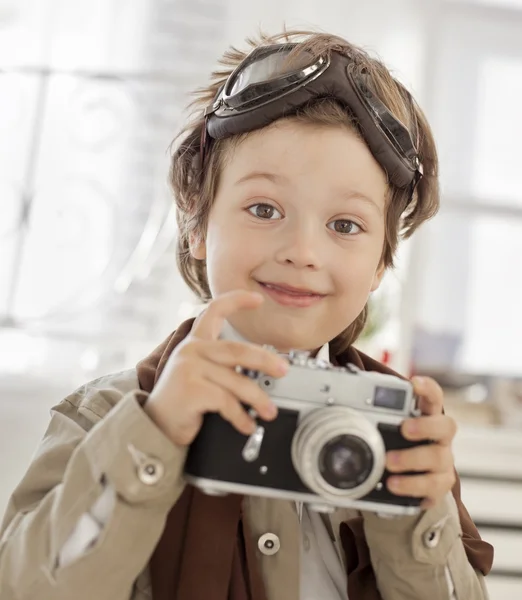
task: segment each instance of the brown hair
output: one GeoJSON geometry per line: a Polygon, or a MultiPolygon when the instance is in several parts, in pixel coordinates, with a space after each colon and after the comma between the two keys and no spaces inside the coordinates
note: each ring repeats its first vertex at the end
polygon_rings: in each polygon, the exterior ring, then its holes
{"type": "MultiPolygon", "coordinates": [[[[197,91],[191,106],[194,111],[193,118],[180,134],[180,142],[171,160],[170,182],[175,195],[179,233],[177,244],[177,263],[183,278],[194,293],[203,301],[211,299],[207,277],[205,260],[195,260],[190,253],[189,238],[204,236],[209,213],[218,188],[221,172],[230,152],[248,133],[213,142],[202,170],[199,155],[201,135],[204,124],[203,110],[214,100],[218,90],[237,66],[253,48],[267,44],[299,41],[298,51],[310,51],[315,57],[335,51],[357,58],[370,75],[375,93],[393,114],[408,128],[415,142],[424,173],[411,199],[410,189],[400,189],[390,184],[387,203],[385,240],[382,257],[382,262],[386,268],[391,268],[399,240],[408,238],[422,223],[436,214],[439,206],[438,165],[436,147],[430,127],[423,113],[404,86],[397,81],[383,63],[356,46],[337,36],[305,31],[287,31],[273,36],[261,35],[258,40],[246,40],[250,47],[246,53],[231,47],[218,62],[223,68],[213,72],[210,85],[197,91]]],[[[319,99],[302,108],[290,117],[304,123],[321,124],[331,126],[347,126],[360,134],[357,122],[353,115],[333,99],[319,99]]],[[[355,321],[332,342],[334,352],[341,352],[357,339],[364,327],[368,314],[367,304],[355,321]]]]}

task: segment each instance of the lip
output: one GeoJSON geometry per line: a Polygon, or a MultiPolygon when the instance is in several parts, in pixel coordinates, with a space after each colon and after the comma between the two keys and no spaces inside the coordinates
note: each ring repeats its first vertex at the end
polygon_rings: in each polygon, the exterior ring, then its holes
{"type": "Polygon", "coordinates": [[[308,307],[316,304],[324,298],[326,294],[321,294],[309,289],[299,288],[285,284],[258,281],[257,282],[265,293],[272,299],[281,305],[285,306],[302,307],[308,307]]]}

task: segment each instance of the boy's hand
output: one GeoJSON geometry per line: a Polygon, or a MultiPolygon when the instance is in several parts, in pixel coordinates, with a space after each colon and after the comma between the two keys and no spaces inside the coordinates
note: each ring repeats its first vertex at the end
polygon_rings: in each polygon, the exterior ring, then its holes
{"type": "Polygon", "coordinates": [[[267,394],[253,381],[235,371],[235,367],[239,365],[247,369],[258,370],[274,377],[281,377],[287,372],[288,364],[285,359],[259,346],[239,342],[218,340],[225,319],[237,311],[256,308],[264,300],[259,294],[243,291],[233,291],[213,300],[195,324],[189,336],[173,350],[157,383],[144,406],[145,411],[161,430],[175,443],[182,446],[189,445],[198,434],[205,412],[217,412],[240,432],[250,436],[255,430],[254,422],[241,405],[241,401],[249,405],[265,420],[272,420],[277,414],[277,410],[267,394]]]}
{"type": "Polygon", "coordinates": [[[412,381],[415,393],[420,397],[420,408],[423,416],[408,419],[403,422],[401,430],[404,437],[412,441],[430,440],[434,443],[403,450],[388,452],[386,466],[391,473],[411,471],[427,472],[425,474],[401,476],[396,474],[388,479],[388,487],[395,494],[403,496],[423,497],[422,508],[430,508],[439,502],[453,486],[455,482],[454,462],[451,445],[457,429],[455,421],[450,417],[443,414],[443,391],[433,379],[426,377],[414,377],[412,381]]]}

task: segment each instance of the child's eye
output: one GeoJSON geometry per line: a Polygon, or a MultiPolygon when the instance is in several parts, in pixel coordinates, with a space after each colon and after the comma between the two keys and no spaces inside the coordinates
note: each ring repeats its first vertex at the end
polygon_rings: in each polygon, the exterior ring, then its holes
{"type": "Polygon", "coordinates": [[[362,231],[362,229],[359,225],[352,221],[347,219],[339,219],[328,223],[328,227],[338,233],[345,235],[353,235],[358,233],[362,231]]]}
{"type": "Polygon", "coordinates": [[[247,210],[253,215],[261,219],[271,220],[278,219],[282,217],[281,213],[274,207],[272,205],[261,203],[249,206],[247,210]]]}

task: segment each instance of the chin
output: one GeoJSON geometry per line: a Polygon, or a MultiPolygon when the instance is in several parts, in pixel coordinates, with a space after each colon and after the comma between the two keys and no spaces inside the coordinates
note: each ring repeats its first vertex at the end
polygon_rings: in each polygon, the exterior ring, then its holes
{"type": "MultiPolygon", "coordinates": [[[[319,324],[314,326],[312,319],[305,319],[300,315],[295,315],[294,319],[291,314],[279,314],[275,312],[266,313],[262,308],[249,314],[238,314],[229,319],[230,323],[242,335],[252,343],[274,346],[278,351],[286,353],[290,350],[314,350],[320,348],[331,339],[328,335],[332,327],[322,320],[319,320],[319,324]]],[[[332,332],[332,339],[338,333],[332,332]]]]}
{"type": "Polygon", "coordinates": [[[257,343],[262,344],[267,344],[273,346],[280,352],[286,353],[292,350],[313,350],[320,347],[328,341],[306,332],[301,331],[293,333],[286,328],[266,328],[261,331],[256,331],[255,335],[257,343]]]}

